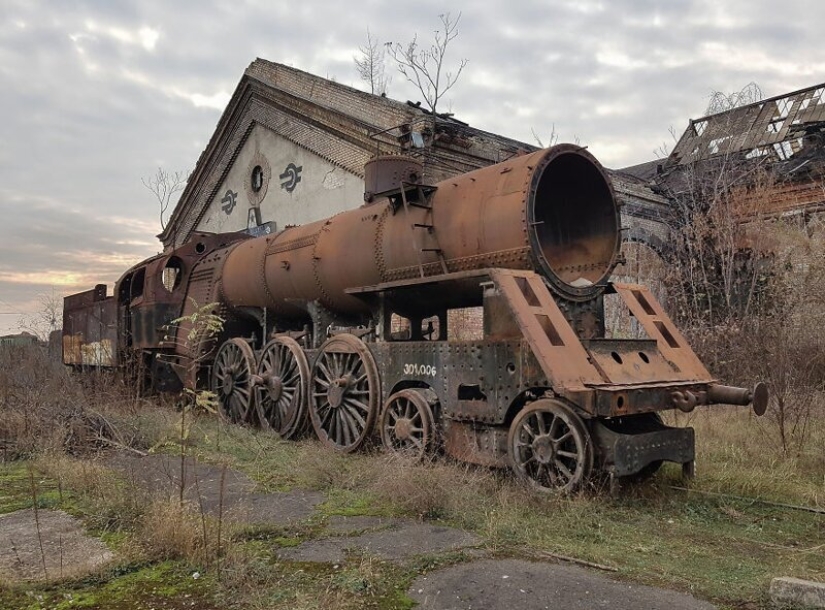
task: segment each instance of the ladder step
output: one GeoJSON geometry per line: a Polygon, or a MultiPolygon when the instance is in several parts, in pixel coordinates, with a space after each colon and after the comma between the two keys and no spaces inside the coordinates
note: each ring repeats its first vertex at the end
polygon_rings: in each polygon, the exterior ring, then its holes
{"type": "Polygon", "coordinates": [[[421,251],[424,252],[436,252],[441,253],[442,251],[442,249],[438,248],[422,248],[421,251]]]}

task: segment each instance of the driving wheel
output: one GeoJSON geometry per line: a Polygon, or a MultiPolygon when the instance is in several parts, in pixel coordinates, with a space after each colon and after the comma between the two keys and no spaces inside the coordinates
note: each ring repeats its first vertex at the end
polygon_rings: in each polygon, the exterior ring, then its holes
{"type": "Polygon", "coordinates": [[[373,356],[363,341],[353,335],[341,334],[328,339],[320,348],[313,364],[310,403],[310,416],[313,427],[319,439],[328,446],[343,452],[352,452],[359,448],[371,433],[380,403],[380,392],[378,370],[373,356]]]}
{"type": "Polygon", "coordinates": [[[285,439],[294,439],[305,429],[307,411],[306,406],[309,383],[309,365],[305,354],[298,342],[288,336],[274,338],[266,344],[261,352],[258,362],[257,373],[261,381],[256,387],[257,398],[256,405],[258,417],[262,427],[270,429],[285,439]]]}
{"type": "Polygon", "coordinates": [[[534,488],[541,491],[573,492],[580,488],[590,475],[593,467],[593,447],[590,435],[582,419],[567,405],[551,399],[540,399],[530,404],[518,413],[511,425],[508,436],[508,452],[512,467],[516,474],[534,488]]]}

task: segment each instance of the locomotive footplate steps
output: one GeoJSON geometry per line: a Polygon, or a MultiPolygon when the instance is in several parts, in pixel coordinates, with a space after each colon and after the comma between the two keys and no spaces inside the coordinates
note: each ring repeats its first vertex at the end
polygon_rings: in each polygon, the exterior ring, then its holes
{"type": "MultiPolygon", "coordinates": [[[[521,333],[548,379],[555,394],[567,398],[592,416],[621,416],[673,408],[688,396],[692,396],[693,404],[710,404],[720,388],[650,292],[642,286],[618,284],[610,285],[622,298],[632,316],[636,317],[648,335],[648,339],[606,339],[601,337],[584,340],[577,334],[540,275],[527,270],[489,269],[488,273],[494,284],[496,292],[504,299],[521,333]]],[[[741,388],[742,398],[733,404],[749,404],[754,393],[741,388]]]]}
{"type": "Polygon", "coordinates": [[[589,355],[539,275],[533,272],[504,269],[491,269],[489,273],[500,293],[506,300],[518,326],[542,369],[551,383],[555,393],[562,396],[572,393],[583,393],[589,387],[604,381],[596,368],[591,362],[589,355]]]}

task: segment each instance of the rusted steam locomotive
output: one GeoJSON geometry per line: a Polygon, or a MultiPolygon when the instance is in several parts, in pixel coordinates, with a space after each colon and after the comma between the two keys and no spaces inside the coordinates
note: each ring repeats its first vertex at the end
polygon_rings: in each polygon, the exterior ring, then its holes
{"type": "Polygon", "coordinates": [[[620,213],[608,175],[583,147],[559,145],[431,185],[421,183],[421,163],[406,157],[377,157],[365,166],[366,204],[328,219],[254,238],[246,233],[196,234],[184,246],[136,265],[119,280],[111,297],[104,286],[65,299],[63,342],[65,363],[117,366],[137,355],[157,389],[176,389],[182,384],[212,388],[231,419],[259,423],[290,439],[305,430],[307,421],[323,443],[347,453],[378,437],[387,450],[421,457],[439,449],[462,461],[511,469],[538,489],[570,491],[580,487],[597,470],[615,477],[650,474],[664,461],[677,462],[691,476],[694,462],[694,430],[663,425],[659,412],[717,403],[749,405],[760,415],[766,408],[767,390],[761,383],[753,390],[720,385],[706,369],[650,292],[643,286],[608,282],[620,255],[620,213]],[[612,293],[648,336],[643,339],[606,338],[604,300],[612,293]],[[484,336],[474,340],[455,340],[451,334],[451,311],[480,306],[484,336]],[[192,333],[191,313],[209,302],[226,322],[220,336],[192,333]]]}

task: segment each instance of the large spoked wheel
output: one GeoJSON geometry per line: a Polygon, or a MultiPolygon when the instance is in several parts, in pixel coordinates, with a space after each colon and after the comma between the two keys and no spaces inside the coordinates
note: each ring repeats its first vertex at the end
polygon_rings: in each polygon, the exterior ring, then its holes
{"type": "Polygon", "coordinates": [[[392,394],[387,400],[382,411],[379,423],[382,443],[386,450],[391,453],[420,460],[432,452],[435,445],[434,439],[435,431],[433,412],[429,402],[421,392],[414,389],[405,389],[392,394]]]}
{"type": "Polygon", "coordinates": [[[342,334],[330,338],[321,346],[314,362],[312,374],[312,390],[310,400],[310,414],[312,425],[319,439],[327,445],[342,452],[352,452],[359,448],[371,433],[380,403],[379,377],[374,359],[364,342],[352,335],[342,334]]]}
{"type": "Polygon", "coordinates": [[[580,488],[591,474],[593,466],[593,447],[590,435],[581,418],[567,406],[554,400],[542,399],[532,403],[519,413],[511,424],[508,437],[508,449],[512,467],[518,476],[539,491],[570,493],[580,488]]]}
{"type": "Polygon", "coordinates": [[[254,353],[247,342],[238,338],[232,338],[223,343],[216,356],[212,369],[211,387],[221,405],[222,412],[233,422],[249,422],[252,414],[255,397],[253,383],[253,374],[256,369],[254,353]]]}
{"type": "Polygon", "coordinates": [[[309,365],[305,354],[298,342],[289,337],[276,337],[265,345],[260,355],[257,369],[261,382],[256,388],[257,397],[256,404],[258,418],[262,427],[271,429],[284,439],[293,439],[305,429],[307,411],[306,406],[309,384],[309,365]]]}

